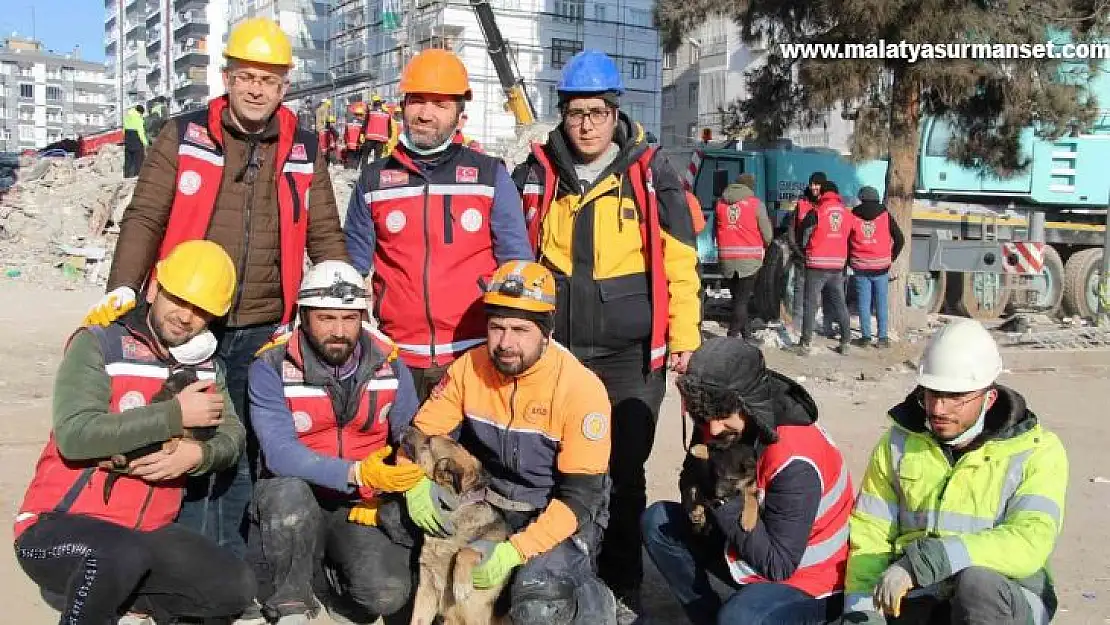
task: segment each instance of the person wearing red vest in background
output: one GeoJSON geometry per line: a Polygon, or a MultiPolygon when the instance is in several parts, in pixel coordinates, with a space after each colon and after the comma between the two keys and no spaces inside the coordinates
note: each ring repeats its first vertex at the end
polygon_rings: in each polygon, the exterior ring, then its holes
{"type": "MultiPolygon", "coordinates": [[[[696,534],[681,503],[665,501],[652,504],[643,517],[645,548],[693,625],[721,623],[772,623],[784,625],[821,625],[834,621],[841,615],[849,544],[849,520],[854,502],[854,487],[841,452],[817,421],[818,407],[805,389],[786,376],[767,368],[760,349],[736,338],[718,337],[708,340],[694,353],[686,373],[676,381],[687,412],[697,425],[691,444],[752,446],[756,454],[755,480],[760,504],[757,523],[749,532],[739,525],[743,496],[714,501],[706,507],[707,534],[696,534]],[[710,572],[736,590],[722,601],[708,581],[710,572]]],[[[694,470],[689,455],[682,472],[694,470]]]]}
{"type": "Polygon", "coordinates": [[[807,355],[811,350],[811,342],[817,307],[823,292],[827,291],[833,307],[833,311],[825,310],[825,314],[834,313],[841,330],[838,353],[847,354],[850,338],[850,317],[845,299],[844,272],[848,259],[848,240],[855,217],[845,207],[834,182],[826,181],[821,188],[821,194],[815,209],[809,211],[802,220],[800,242],[805,254],[806,280],[802,334],[796,350],[799,355],[807,355]]]}
{"type": "Polygon", "coordinates": [[[217,357],[226,370],[229,394],[248,428],[247,454],[240,456],[240,464],[210,479],[190,480],[179,521],[205,534],[241,556],[245,553],[244,516],[251,497],[251,479],[257,453],[245,401],[248,366],[259,347],[269,340],[277,324],[292,320],[306,252],[313,262],[348,259],[324,154],[313,131],[298,127],[296,114],[280,104],[288,88],[288,76],[293,64],[291,43],[277,23],[264,17],[245,20],[230,32],[224,53],[228,63],[222,74],[228,94],[211,100],[205,108],[169,121],[156,139],[122,220],[105,296],[92,308],[85,322],[105,324],[132,308],[156,261],[181,241],[192,239],[209,239],[227,250],[237,268],[237,292],[229,312],[212,328],[220,343],[217,357]]]}
{"type": "Polygon", "coordinates": [[[252,531],[257,531],[267,570],[272,594],[260,593],[264,614],[281,625],[303,622],[315,610],[313,576],[321,565],[332,573],[323,587],[332,592],[316,593],[329,609],[358,622],[373,622],[382,614],[386,623],[409,623],[408,615],[400,614],[413,592],[409,549],[393,542],[376,525],[381,493],[408,491],[425,476],[417,465],[392,466],[384,462],[419,407],[409,370],[396,357],[396,348],[388,338],[367,324],[368,301],[363,278],[353,266],[337,260],[316,264],[306,275],[298,297],[298,324],[262,349],[250,370],[249,391],[253,422],[265,461],[252,501],[252,531]]]}
{"type": "Polygon", "coordinates": [[[878,346],[886,348],[891,346],[887,331],[889,276],[890,267],[904,247],[904,237],[899,227],[880,200],[877,190],[869,186],[860,188],[859,196],[861,203],[853,209],[854,221],[849,237],[849,263],[853,272],[852,280],[857,299],[862,337],[853,343],[859,346],[869,346],[871,342],[871,309],[873,304],[877,320],[878,346]]]}
{"type": "Polygon", "coordinates": [[[236,617],[251,602],[255,591],[254,575],[246,564],[208,538],[172,522],[181,506],[186,475],[201,476],[235,465],[246,435],[224,386],[224,372],[214,357],[216,343],[207,326],[230,308],[236,282],[233,261],[216,243],[190,240],[174,248],[161,263],[142,304],[105,327],[94,325],[78,330],[69,340],[56,377],[53,402],[53,427],[15,519],[15,554],[23,570],[46,594],[60,598],[61,624],[115,624],[121,613],[131,612],[134,621],[168,623],[177,618],[203,619],[236,617]]]}
{"type": "Polygon", "coordinates": [[[362,132],[364,137],[363,149],[365,153],[359,162],[367,162],[366,154],[373,154],[373,161],[381,158],[383,150],[391,135],[392,118],[390,113],[383,108],[383,100],[380,95],[375,94],[371,95],[371,106],[367,113],[362,132]]]}
{"type": "MultiPolygon", "coordinates": [[[[797,201],[795,210],[792,214],[791,225],[786,230],[786,241],[790,249],[794,272],[792,317],[791,324],[794,334],[800,336],[804,317],[805,283],[805,252],[800,244],[801,234],[801,225],[804,218],[817,204],[822,184],[827,181],[827,175],[821,171],[811,173],[807,186],[797,201]]],[[[832,337],[834,333],[832,315],[825,315],[823,322],[824,335],[832,337]]],[[[822,308],[827,311],[833,310],[827,291],[822,291],[822,308]]]]}
{"type": "Polygon", "coordinates": [[[718,248],[719,265],[723,275],[728,281],[733,308],[727,336],[740,336],[749,341],[752,337],[748,316],[748,309],[757,275],[761,267],[766,249],[772,239],[772,228],[764,203],[754,194],[755,178],[751,173],[740,174],[737,181],[727,187],[715,206],[715,225],[718,248]]]}

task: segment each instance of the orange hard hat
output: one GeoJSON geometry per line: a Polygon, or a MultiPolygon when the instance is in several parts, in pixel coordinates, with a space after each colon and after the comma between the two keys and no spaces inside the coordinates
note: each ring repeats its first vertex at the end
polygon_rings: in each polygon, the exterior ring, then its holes
{"type": "Polygon", "coordinates": [[[454,53],[444,49],[432,48],[421,52],[411,59],[403,70],[398,89],[403,94],[423,93],[445,95],[460,96],[467,100],[472,98],[467,71],[461,59],[454,53]]]}

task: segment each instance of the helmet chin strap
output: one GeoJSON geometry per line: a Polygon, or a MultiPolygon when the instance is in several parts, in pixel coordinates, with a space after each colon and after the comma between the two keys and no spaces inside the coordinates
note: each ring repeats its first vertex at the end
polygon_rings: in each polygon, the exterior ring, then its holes
{"type": "MultiPolygon", "coordinates": [[[[951,447],[961,447],[969,443],[982,433],[985,427],[985,417],[988,411],[990,404],[989,400],[990,392],[984,394],[979,415],[974,424],[967,430],[961,434],[949,440],[941,439],[937,437],[942,443],[951,447]]],[[[936,435],[928,418],[927,417],[925,423],[928,430],[936,435]]]]}

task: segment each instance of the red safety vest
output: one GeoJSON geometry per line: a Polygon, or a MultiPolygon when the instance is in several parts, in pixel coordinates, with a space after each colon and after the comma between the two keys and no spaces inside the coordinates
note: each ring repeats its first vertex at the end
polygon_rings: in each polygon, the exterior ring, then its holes
{"type": "Polygon", "coordinates": [[[496,173],[501,161],[469,150],[459,149],[426,173],[413,162],[403,145],[399,144],[388,158],[380,159],[365,168],[360,178],[376,237],[372,282],[374,309],[382,331],[396,342],[406,366],[421,368],[447,364],[462,353],[485,340],[485,317],[481,302],[484,284],[497,268],[490,223],[496,185],[496,173]]]}
{"type": "Polygon", "coordinates": [[[762,260],[764,256],[764,242],[758,224],[757,211],[761,209],[759,199],[752,196],[731,204],[719,199],[715,206],[715,222],[719,260],[762,260]]]}
{"type": "MultiPolygon", "coordinates": [[[[176,189],[158,257],[163,258],[182,241],[205,238],[214,211],[222,180],[224,167],[222,114],[227,107],[227,95],[210,100],[209,108],[185,116],[178,122],[179,136],[176,189]]],[[[313,132],[298,127],[296,116],[285,107],[279,107],[277,112],[279,127],[279,137],[275,163],[280,244],[280,268],[283,298],[283,324],[292,320],[304,267],[308,222],[308,201],[318,147],[317,138],[313,132]]]]}
{"type": "Polygon", "coordinates": [[[853,216],[844,206],[838,194],[829,192],[822,195],[816,208],[817,224],[811,235],[806,248],[806,268],[833,270],[842,270],[847,262],[848,252],[848,236],[850,232],[853,216]]]}
{"type": "MultiPolygon", "coordinates": [[[[651,333],[650,369],[654,371],[665,364],[667,348],[667,331],[669,324],[669,291],[665,272],[658,202],[653,183],[650,163],[658,147],[653,145],[648,147],[640,157],[629,166],[628,177],[632,187],[634,200],[644,216],[640,226],[643,243],[642,247],[651,287],[652,326],[651,333]]],[[[554,199],[558,185],[557,175],[541,144],[532,143],[532,154],[538,167],[532,167],[537,181],[530,180],[523,188],[522,197],[529,237],[535,252],[539,258],[542,225],[554,199]]]]}
{"type": "MultiPolygon", "coordinates": [[[[800,563],[791,577],[782,582],[819,599],[843,591],[849,548],[849,519],[854,503],[854,490],[847,466],[840,452],[821,426],[816,424],[805,426],[777,426],[778,441],[764,449],[760,456],[756,470],[756,482],[761,502],[768,485],[781,470],[792,462],[804,462],[814,467],[820,476],[822,493],[817,513],[800,563]]],[[[735,581],[744,584],[768,581],[741,559],[733,545],[729,544],[725,550],[726,563],[735,581]]]]}
{"type": "MultiPolygon", "coordinates": [[[[104,484],[109,473],[97,468],[96,461],[70,461],[61,456],[52,431],[35,467],[35,472],[16,517],[14,533],[17,537],[37,520],[39,514],[51,511],[89,516],[130,528],[147,531],[163,527],[173,522],[181,506],[185,479],[155,482],[147,482],[140,478],[120,474],[112,489],[108,503],[103,502],[104,484]]],[[[150,404],[172,371],[171,365],[158,358],[151,338],[130,328],[122,320],[105,327],[94,326],[87,328],[99,341],[111,389],[108,413],[121,413],[150,404]]],[[[215,380],[216,372],[213,362],[209,361],[195,367],[198,379],[215,380]]]]}
{"type": "Polygon", "coordinates": [[[885,211],[873,220],[855,219],[850,233],[849,244],[850,265],[853,269],[869,271],[884,271],[890,268],[892,260],[893,239],[891,234],[890,213],[885,211]]]}
{"type": "MultiPolygon", "coordinates": [[[[354,417],[346,423],[340,424],[336,416],[331,398],[325,387],[306,384],[304,377],[304,365],[300,327],[274,340],[274,348],[260,352],[260,357],[281,373],[284,395],[292,415],[294,429],[299,440],[308,448],[322,455],[356,461],[362,460],[387,443],[389,431],[389,416],[400,384],[393,364],[396,359],[395,346],[389,339],[368,325],[364,325],[364,334],[375,354],[363,353],[362,359],[381,359],[382,363],[361,386],[359,406],[354,417]]],[[[360,489],[360,496],[365,499],[375,494],[368,486],[360,489]]],[[[327,491],[330,496],[340,496],[333,491],[327,491]]],[[[326,491],[321,487],[315,487],[319,491],[326,491]]]]}
{"type": "Polygon", "coordinates": [[[344,137],[347,151],[358,151],[362,129],[362,125],[356,122],[350,122],[345,126],[344,137]]]}
{"type": "Polygon", "coordinates": [[[367,115],[367,119],[365,127],[365,139],[373,141],[388,141],[390,134],[390,126],[391,116],[387,112],[380,110],[371,110],[367,115]]]}
{"type": "Polygon", "coordinates": [[[795,227],[800,226],[806,215],[816,207],[804,194],[798,198],[794,217],[795,227]]]}

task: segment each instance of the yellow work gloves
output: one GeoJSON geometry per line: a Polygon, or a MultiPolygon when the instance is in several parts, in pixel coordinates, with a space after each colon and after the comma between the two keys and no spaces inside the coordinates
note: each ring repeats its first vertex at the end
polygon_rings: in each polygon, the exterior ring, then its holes
{"type": "Polygon", "coordinates": [[[883,573],[879,583],[875,589],[873,598],[876,608],[882,613],[896,618],[900,616],[900,609],[902,600],[905,596],[914,586],[913,580],[909,572],[901,563],[895,562],[888,567],[883,573]]]}
{"type": "Polygon", "coordinates": [[[354,523],[369,526],[376,526],[378,518],[378,510],[382,502],[375,497],[358,504],[352,507],[348,515],[348,521],[354,523]]]}
{"type": "Polygon", "coordinates": [[[418,464],[391,465],[385,464],[384,459],[392,453],[391,446],[386,446],[379,449],[357,464],[356,475],[360,486],[368,486],[376,491],[391,492],[402,492],[410,490],[425,477],[424,472],[418,464]]]}
{"type": "Polygon", "coordinates": [[[491,541],[481,540],[472,543],[468,546],[481,552],[483,557],[479,564],[472,570],[472,584],[477,589],[486,589],[501,585],[507,581],[513,570],[524,563],[524,558],[516,547],[508,540],[495,543],[491,541]]]}
{"type": "Polygon", "coordinates": [[[136,292],[131,288],[123,285],[104,295],[89,311],[83,321],[83,326],[107,326],[134,308],[136,304],[136,292]]]}

